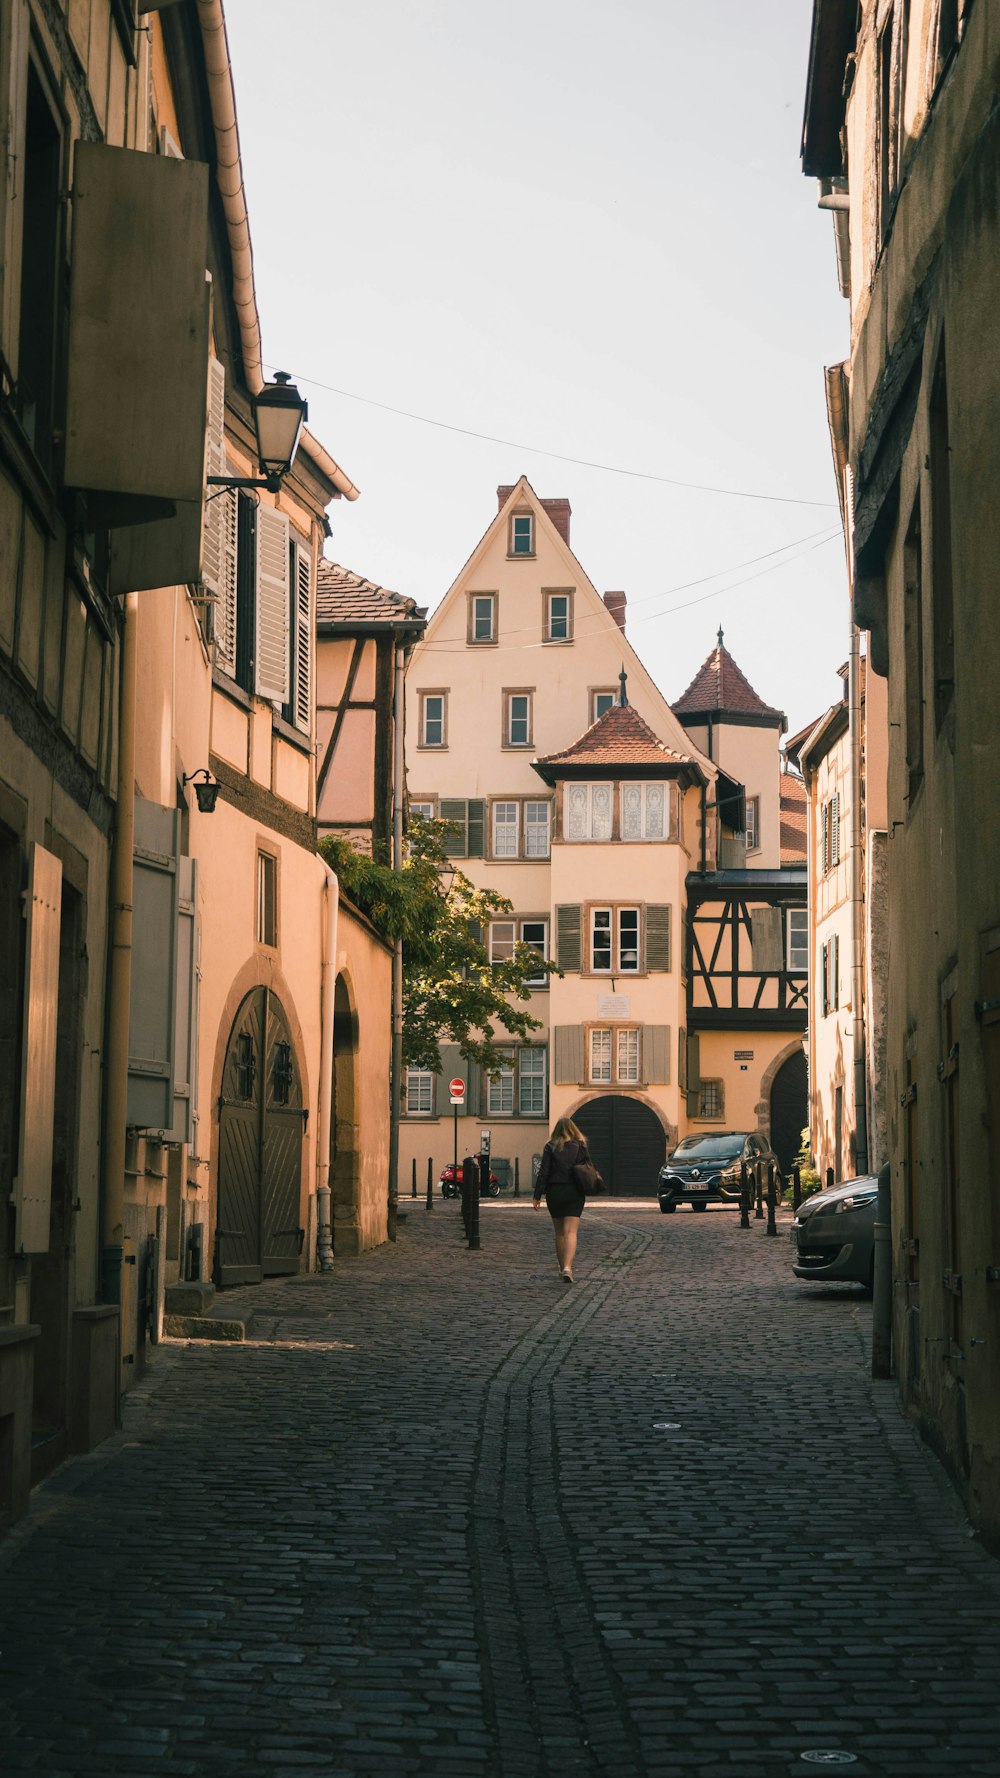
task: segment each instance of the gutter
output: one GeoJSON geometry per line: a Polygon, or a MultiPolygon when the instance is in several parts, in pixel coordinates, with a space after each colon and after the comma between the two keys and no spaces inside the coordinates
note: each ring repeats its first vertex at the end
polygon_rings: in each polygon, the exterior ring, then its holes
{"type": "MultiPolygon", "coordinates": [[[[216,146],[216,177],[226,221],[233,274],[233,299],[239,323],[244,376],[248,392],[254,396],[263,385],[261,332],[254,281],[253,254],[241,158],[233,79],[222,0],[195,0],[201,30],[216,146]]],[[[333,483],[340,495],[351,501],[358,499],[360,491],[313,435],[304,429],[302,443],[318,469],[333,483]]]]}

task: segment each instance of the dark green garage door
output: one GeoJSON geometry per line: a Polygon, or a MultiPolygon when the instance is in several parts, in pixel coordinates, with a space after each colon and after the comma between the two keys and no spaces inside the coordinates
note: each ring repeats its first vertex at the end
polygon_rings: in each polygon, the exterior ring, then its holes
{"type": "Polygon", "coordinates": [[[658,1172],[665,1158],[666,1140],[662,1125],[650,1108],[639,1101],[622,1095],[607,1095],[590,1101],[574,1114],[574,1120],[587,1139],[594,1163],[604,1179],[609,1193],[619,1196],[655,1196],[658,1172]]]}

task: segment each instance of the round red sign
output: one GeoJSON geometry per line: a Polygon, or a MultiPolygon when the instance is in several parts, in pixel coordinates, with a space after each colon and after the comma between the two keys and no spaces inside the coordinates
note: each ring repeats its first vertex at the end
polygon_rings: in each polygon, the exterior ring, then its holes
{"type": "Polygon", "coordinates": [[[465,1093],[465,1081],[459,1078],[455,1078],[450,1081],[449,1088],[451,1096],[457,1098],[464,1097],[465,1093]]]}

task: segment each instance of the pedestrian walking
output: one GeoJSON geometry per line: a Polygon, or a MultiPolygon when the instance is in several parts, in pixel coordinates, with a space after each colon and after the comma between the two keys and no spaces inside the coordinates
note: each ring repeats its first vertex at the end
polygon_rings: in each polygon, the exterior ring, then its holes
{"type": "Polygon", "coordinates": [[[533,1209],[540,1209],[543,1194],[552,1220],[557,1261],[564,1283],[572,1283],[580,1219],[585,1205],[587,1191],[596,1189],[601,1179],[591,1161],[584,1135],[570,1118],[561,1118],[555,1126],[550,1139],[545,1145],[534,1189],[533,1209]]]}

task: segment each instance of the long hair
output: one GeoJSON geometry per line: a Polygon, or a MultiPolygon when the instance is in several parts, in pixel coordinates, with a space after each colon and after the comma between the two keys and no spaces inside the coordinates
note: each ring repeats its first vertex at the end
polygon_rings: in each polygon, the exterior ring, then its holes
{"type": "Polygon", "coordinates": [[[586,1144],[584,1135],[570,1118],[561,1118],[554,1127],[551,1140],[554,1147],[561,1147],[567,1142],[586,1144]]]}

